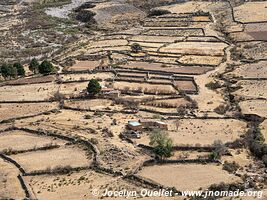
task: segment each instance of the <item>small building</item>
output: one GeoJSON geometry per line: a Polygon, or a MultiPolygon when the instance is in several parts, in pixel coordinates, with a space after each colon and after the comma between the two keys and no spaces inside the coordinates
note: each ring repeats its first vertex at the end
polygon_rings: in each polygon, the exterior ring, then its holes
{"type": "Polygon", "coordinates": [[[157,128],[165,130],[168,130],[168,125],[164,122],[152,119],[140,119],[139,122],[144,128],[157,128]]]}
{"type": "Polygon", "coordinates": [[[128,121],[127,128],[131,130],[137,131],[142,130],[143,127],[142,124],[137,121],[128,121]]]}

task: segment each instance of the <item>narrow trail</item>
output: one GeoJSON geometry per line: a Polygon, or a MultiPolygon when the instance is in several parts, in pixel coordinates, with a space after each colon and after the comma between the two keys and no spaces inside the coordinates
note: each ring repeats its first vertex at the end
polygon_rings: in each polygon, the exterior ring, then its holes
{"type": "MultiPolygon", "coordinates": [[[[213,70],[208,72],[207,73],[200,76],[195,76],[195,80],[198,86],[199,91],[198,95],[194,96],[190,96],[198,102],[199,110],[202,112],[209,112],[209,113],[213,112],[215,108],[224,103],[226,103],[223,94],[222,94],[214,90],[211,90],[206,87],[206,84],[211,82],[214,81],[214,77],[216,74],[220,74],[224,73],[227,67],[231,62],[231,54],[230,50],[235,46],[233,45],[229,45],[225,50],[225,61],[223,62],[217,67],[213,70]]],[[[217,116],[216,112],[211,114],[217,116]]]]}

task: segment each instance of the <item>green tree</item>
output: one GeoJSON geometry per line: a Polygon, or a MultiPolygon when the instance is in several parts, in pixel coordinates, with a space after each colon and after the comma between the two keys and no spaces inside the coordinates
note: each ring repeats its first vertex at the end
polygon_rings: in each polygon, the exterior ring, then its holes
{"type": "Polygon", "coordinates": [[[149,144],[154,147],[154,153],[158,155],[162,160],[163,156],[165,158],[172,156],[172,153],[173,143],[172,139],[167,136],[167,134],[159,131],[154,131],[150,136],[150,142],[149,144]]]}
{"type": "Polygon", "coordinates": [[[25,71],[23,65],[22,65],[19,63],[15,63],[14,62],[13,67],[17,69],[17,74],[20,76],[25,76],[25,71]]]}
{"type": "Polygon", "coordinates": [[[140,44],[137,43],[133,43],[131,46],[131,48],[132,52],[136,53],[140,53],[138,52],[142,51],[142,46],[141,48],[140,44]]]}
{"type": "Polygon", "coordinates": [[[3,77],[5,78],[10,77],[10,66],[7,64],[3,64],[1,67],[1,72],[3,77]]]}
{"type": "Polygon", "coordinates": [[[97,80],[95,79],[91,79],[88,85],[87,90],[90,95],[94,95],[98,94],[101,90],[101,86],[97,80]]]}
{"type": "Polygon", "coordinates": [[[8,78],[16,78],[18,74],[17,69],[11,65],[9,64],[3,64],[1,68],[2,75],[5,79],[8,78]]]}
{"type": "Polygon", "coordinates": [[[36,58],[33,58],[30,63],[29,66],[29,70],[33,72],[35,74],[36,74],[38,73],[38,69],[40,65],[36,58]]]}
{"type": "Polygon", "coordinates": [[[38,69],[41,74],[49,74],[53,72],[54,72],[54,67],[51,62],[50,62],[46,60],[44,60],[41,64],[38,69]]]}
{"type": "Polygon", "coordinates": [[[12,66],[11,64],[10,66],[10,78],[16,78],[18,76],[18,72],[17,68],[12,66]]]}

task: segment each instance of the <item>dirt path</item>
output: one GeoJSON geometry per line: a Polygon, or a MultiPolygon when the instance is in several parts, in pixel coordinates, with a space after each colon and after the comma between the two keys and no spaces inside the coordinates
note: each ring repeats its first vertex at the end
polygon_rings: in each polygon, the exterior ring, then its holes
{"type": "Polygon", "coordinates": [[[205,85],[215,79],[214,77],[216,74],[220,74],[224,72],[225,71],[228,64],[231,63],[231,54],[230,50],[234,47],[233,46],[232,44],[225,49],[226,59],[226,60],[213,70],[204,74],[200,76],[195,76],[195,80],[198,86],[199,92],[199,94],[191,97],[196,100],[198,103],[199,109],[199,115],[201,115],[200,113],[204,113],[207,112],[212,114],[213,115],[217,115],[217,114],[213,112],[215,108],[219,106],[221,104],[226,103],[222,94],[214,90],[212,90],[208,89],[205,85]]]}

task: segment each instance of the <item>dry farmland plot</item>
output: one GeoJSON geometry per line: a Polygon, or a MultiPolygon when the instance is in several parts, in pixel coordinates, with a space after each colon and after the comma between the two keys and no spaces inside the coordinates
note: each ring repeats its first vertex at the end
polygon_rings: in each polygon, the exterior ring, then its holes
{"type": "Polygon", "coordinates": [[[34,77],[22,78],[15,80],[8,81],[3,84],[18,85],[28,84],[43,83],[52,82],[56,80],[56,77],[54,75],[50,75],[48,76],[34,77]]]}
{"type": "MultiPolygon", "coordinates": [[[[246,129],[246,124],[240,121],[232,119],[222,119],[218,120],[212,119],[204,119],[206,120],[198,119],[181,119],[177,130],[174,121],[166,121],[169,131],[166,132],[173,141],[175,145],[188,145],[186,144],[193,145],[199,144],[204,145],[211,145],[216,140],[220,140],[225,143],[228,142],[232,142],[238,138],[245,133],[246,129]]],[[[141,137],[143,138],[137,140],[137,143],[149,145],[149,133],[141,137]]]]}
{"type": "MultiPolygon", "coordinates": [[[[239,44],[238,43],[236,50],[237,53],[241,53],[244,58],[247,59],[257,60],[262,59],[266,59],[267,55],[267,43],[265,42],[244,42],[239,44]]],[[[238,57],[237,59],[239,59],[238,57]]]]}
{"type": "Polygon", "coordinates": [[[179,81],[174,81],[174,85],[180,90],[185,91],[191,91],[196,92],[197,90],[196,86],[193,81],[181,81],[177,80],[179,81]]]}
{"type": "Polygon", "coordinates": [[[265,61],[260,62],[251,64],[242,65],[240,66],[231,73],[229,74],[234,74],[234,75],[243,77],[244,78],[267,78],[267,62],[265,61]]]}
{"type": "Polygon", "coordinates": [[[243,96],[249,98],[267,98],[267,80],[265,81],[248,81],[242,80],[237,83],[237,85],[242,87],[241,89],[237,90],[234,94],[238,96],[243,96]]]}
{"type": "Polygon", "coordinates": [[[0,151],[7,150],[9,149],[18,151],[22,150],[26,150],[43,147],[51,145],[51,144],[56,145],[62,145],[66,143],[66,141],[61,140],[50,137],[40,136],[35,135],[21,131],[8,131],[10,132],[5,132],[0,134],[0,151]]]}
{"type": "Polygon", "coordinates": [[[54,109],[58,108],[58,103],[54,103],[50,102],[52,103],[32,103],[10,104],[0,104],[0,121],[2,120],[20,117],[30,116],[45,112],[54,109]]]}
{"type": "Polygon", "coordinates": [[[1,159],[0,157],[0,199],[23,199],[25,198],[25,194],[22,188],[21,187],[19,180],[17,177],[19,173],[19,170],[13,165],[1,159]]]}
{"type": "Polygon", "coordinates": [[[139,83],[121,82],[115,82],[114,84],[114,88],[120,90],[130,90],[134,91],[141,90],[145,92],[146,93],[153,93],[155,94],[159,93],[170,94],[175,94],[178,92],[170,85],[153,84],[143,83],[139,83]]]}
{"type": "Polygon", "coordinates": [[[16,161],[24,168],[26,172],[30,172],[49,169],[54,169],[57,167],[63,167],[70,166],[75,168],[76,167],[83,167],[90,166],[91,161],[87,157],[86,153],[82,150],[75,147],[69,146],[67,147],[62,147],[55,149],[43,151],[40,151],[24,153],[10,156],[16,161]]]}
{"type": "Polygon", "coordinates": [[[120,66],[123,68],[129,69],[135,69],[151,71],[160,71],[168,73],[174,73],[180,74],[178,73],[191,74],[201,74],[205,73],[210,70],[211,70],[211,68],[199,67],[191,67],[189,66],[183,67],[171,65],[166,65],[159,63],[138,62],[137,62],[131,62],[131,63],[124,65],[120,66]]]}
{"type": "Polygon", "coordinates": [[[267,117],[267,109],[266,104],[267,106],[267,100],[249,100],[245,101],[241,101],[239,104],[240,107],[242,111],[242,113],[247,114],[256,114],[263,117],[267,117]]]}
{"type": "Polygon", "coordinates": [[[53,83],[47,83],[45,84],[34,84],[30,85],[14,86],[6,86],[0,87],[0,93],[1,93],[0,97],[0,101],[39,101],[46,100],[53,96],[57,90],[59,86],[57,84],[53,83]]]}
{"type": "Polygon", "coordinates": [[[150,42],[154,43],[152,42],[163,43],[173,43],[175,41],[180,39],[181,40],[185,38],[183,37],[174,37],[164,36],[160,36],[154,37],[156,36],[141,35],[137,35],[132,37],[128,40],[135,42],[150,42]]]}
{"type": "Polygon", "coordinates": [[[61,199],[71,200],[75,199],[80,200],[91,200],[100,199],[100,197],[96,197],[92,195],[92,189],[98,189],[101,195],[107,187],[111,191],[119,191],[123,188],[129,191],[137,191],[141,189],[125,181],[119,177],[114,177],[90,171],[82,171],[77,173],[73,173],[68,176],[64,175],[50,176],[30,176],[25,178],[28,183],[32,189],[34,193],[36,198],[40,200],[58,200],[60,195],[61,199]]]}
{"type": "Polygon", "coordinates": [[[86,82],[74,83],[65,83],[61,85],[59,90],[60,92],[61,93],[67,96],[68,97],[79,95],[84,89],[85,91],[88,85],[88,81],[84,81],[86,82]]]}
{"type": "Polygon", "coordinates": [[[87,74],[81,73],[83,74],[65,74],[60,76],[61,80],[64,81],[78,81],[83,80],[98,79],[103,80],[108,79],[114,77],[113,73],[101,73],[91,74],[87,74]]]}
{"type": "Polygon", "coordinates": [[[179,98],[175,99],[171,99],[157,100],[155,100],[149,101],[143,104],[148,105],[155,107],[160,107],[165,108],[167,107],[176,108],[181,105],[186,105],[184,104],[190,103],[188,101],[183,98],[179,98]]]}
{"type": "Polygon", "coordinates": [[[87,46],[91,49],[96,48],[113,47],[118,46],[124,46],[122,45],[126,46],[128,43],[128,41],[126,40],[120,40],[114,39],[112,40],[107,40],[95,41],[89,44],[91,45],[87,46]]]}
{"type": "Polygon", "coordinates": [[[231,175],[227,172],[222,170],[220,166],[212,165],[204,165],[188,164],[184,165],[166,165],[146,167],[137,174],[143,177],[147,178],[169,187],[174,187],[179,190],[197,190],[202,187],[203,189],[208,188],[211,184],[223,182],[230,183],[240,181],[242,180],[233,175],[231,175]],[[185,175],[190,173],[190,176],[185,175]]]}
{"type": "Polygon", "coordinates": [[[112,105],[114,104],[113,101],[106,99],[92,99],[94,100],[76,101],[65,101],[65,105],[69,107],[82,109],[89,110],[99,110],[97,111],[106,110],[122,110],[123,108],[122,106],[118,105],[112,105]]]}
{"type": "Polygon", "coordinates": [[[164,29],[151,29],[144,33],[144,35],[164,36],[179,36],[177,37],[186,36],[203,36],[204,34],[202,30],[203,29],[172,29],[170,28],[168,29],[164,27],[164,29]]]}
{"type": "Polygon", "coordinates": [[[207,11],[214,6],[222,6],[225,4],[222,2],[210,2],[194,1],[190,1],[188,2],[182,3],[165,6],[162,6],[161,9],[168,10],[172,12],[173,13],[178,13],[176,14],[183,13],[189,13],[196,12],[201,10],[202,11],[207,11]]]}
{"type": "Polygon", "coordinates": [[[200,65],[219,65],[222,61],[222,57],[208,56],[193,56],[185,55],[178,59],[178,61],[184,64],[189,64],[193,65],[191,64],[200,65]]]}
{"type": "Polygon", "coordinates": [[[99,66],[100,65],[100,61],[76,61],[76,63],[67,69],[70,71],[75,71],[88,70],[92,70],[99,66]]]}
{"type": "Polygon", "coordinates": [[[223,119],[219,120],[211,119],[185,119],[180,121],[180,125],[177,130],[172,122],[169,122],[170,128],[169,134],[176,144],[200,144],[205,145],[212,144],[216,140],[221,140],[225,143],[228,142],[232,142],[238,138],[245,133],[246,129],[246,123],[237,120],[231,119],[223,119]]]}
{"type": "Polygon", "coordinates": [[[267,21],[267,2],[263,1],[259,2],[247,2],[239,6],[234,8],[234,13],[236,20],[245,23],[252,22],[256,22],[267,21]]]}
{"type": "Polygon", "coordinates": [[[160,52],[170,53],[187,54],[207,55],[211,55],[210,56],[214,55],[223,56],[224,54],[224,48],[228,46],[227,45],[223,43],[219,43],[201,42],[177,42],[179,43],[174,43],[160,49],[160,52]]]}

